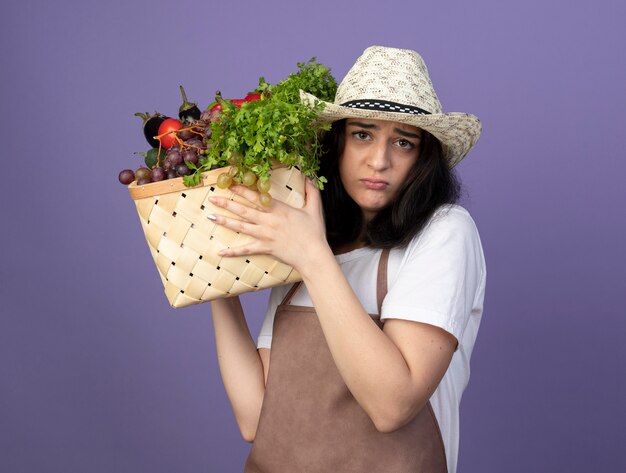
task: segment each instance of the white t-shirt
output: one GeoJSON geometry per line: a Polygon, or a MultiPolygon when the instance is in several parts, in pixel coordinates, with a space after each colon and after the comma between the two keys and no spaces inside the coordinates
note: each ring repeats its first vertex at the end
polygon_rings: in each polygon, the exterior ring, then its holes
{"type": "MultiPolygon", "coordinates": [[[[441,431],[445,447],[449,473],[456,472],[459,437],[459,405],[470,374],[470,357],[476,338],[482,314],[486,275],[485,261],[478,231],[469,213],[457,204],[440,208],[421,233],[405,249],[393,249],[390,254],[388,268],[388,292],[383,302],[381,319],[395,318],[426,323],[440,327],[455,336],[459,343],[446,373],[430,400],[441,431]]],[[[377,314],[376,281],[380,250],[368,248],[361,248],[336,256],[344,274],[366,310],[370,314],[377,314]]],[[[258,348],[270,348],[274,315],[277,307],[291,286],[281,286],[272,290],[267,311],[257,342],[258,348]]],[[[305,287],[301,286],[291,300],[294,305],[313,306],[305,287]]]]}

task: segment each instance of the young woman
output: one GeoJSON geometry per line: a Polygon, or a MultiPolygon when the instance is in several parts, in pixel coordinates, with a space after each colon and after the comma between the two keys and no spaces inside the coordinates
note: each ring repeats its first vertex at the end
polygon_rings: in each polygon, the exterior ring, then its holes
{"type": "MultiPolygon", "coordinates": [[[[322,194],[307,181],[305,207],[298,210],[275,201],[268,209],[258,205],[258,193],[238,186],[232,190],[249,201],[249,206],[216,197],[213,203],[238,215],[241,220],[215,215],[217,223],[256,238],[246,246],[221,250],[223,257],[268,253],[293,266],[302,275],[302,284],[272,290],[269,306],[257,345],[252,339],[237,297],[211,302],[221,376],[244,439],[254,442],[246,466],[246,472],[456,472],[458,444],[458,412],[461,395],[469,379],[469,360],[481,318],[485,284],[485,265],[478,232],[468,212],[454,203],[460,190],[451,169],[467,154],[480,135],[480,122],[473,115],[442,112],[422,58],[414,51],[371,46],[360,57],[339,86],[334,104],[327,103],[320,118],[334,122],[326,140],[328,150],[321,173],[330,180],[322,194]]],[[[302,99],[310,104],[318,99],[303,92],[302,99]]]]}

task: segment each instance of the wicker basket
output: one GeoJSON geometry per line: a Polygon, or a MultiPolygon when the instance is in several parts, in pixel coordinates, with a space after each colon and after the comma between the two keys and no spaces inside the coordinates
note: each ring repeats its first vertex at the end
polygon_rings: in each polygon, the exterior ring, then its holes
{"type": "MultiPolygon", "coordinates": [[[[221,257],[216,254],[221,248],[245,245],[251,238],[215,224],[206,217],[213,213],[229,215],[228,211],[214,206],[208,200],[208,196],[222,196],[238,201],[242,199],[227,189],[219,189],[216,184],[218,174],[228,172],[230,168],[221,168],[203,174],[202,182],[194,188],[185,187],[181,178],[172,179],[140,186],[133,183],[128,186],[131,196],[135,202],[148,245],[163,283],[166,296],[171,306],[177,308],[293,282],[300,280],[300,275],[291,267],[269,256],[261,255],[242,257],[221,257]]],[[[280,167],[272,170],[270,194],[273,198],[298,208],[304,206],[304,176],[295,168],[280,167]]]]}

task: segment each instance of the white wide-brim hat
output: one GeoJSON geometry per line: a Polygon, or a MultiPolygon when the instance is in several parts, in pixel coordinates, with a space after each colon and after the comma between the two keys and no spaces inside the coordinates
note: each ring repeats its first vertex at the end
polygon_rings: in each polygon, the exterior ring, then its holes
{"type": "Polygon", "coordinates": [[[346,118],[365,118],[399,122],[415,126],[429,132],[441,142],[448,165],[452,168],[464,158],[477,141],[481,132],[481,122],[475,115],[457,112],[443,113],[441,105],[430,80],[426,66],[421,56],[416,51],[377,46],[373,46],[366,49],[354,64],[338,87],[334,103],[325,102],[308,93],[301,91],[301,100],[310,105],[321,102],[325,105],[319,116],[322,120],[332,122],[346,118]]]}

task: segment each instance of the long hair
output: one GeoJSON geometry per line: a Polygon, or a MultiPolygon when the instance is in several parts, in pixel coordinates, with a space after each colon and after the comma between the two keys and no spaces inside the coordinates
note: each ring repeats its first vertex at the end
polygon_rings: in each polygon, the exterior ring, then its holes
{"type": "MultiPolygon", "coordinates": [[[[409,172],[394,201],[380,210],[377,214],[365,227],[365,242],[367,246],[378,248],[405,247],[425,227],[437,209],[442,205],[455,203],[459,199],[461,186],[453,170],[449,168],[443,156],[443,152],[440,142],[431,134],[423,129],[418,158],[409,172]]],[[[334,122],[331,130],[324,136],[324,146],[325,152],[321,159],[320,175],[326,176],[328,182],[321,194],[322,198],[328,242],[333,248],[352,242],[361,236],[364,223],[361,209],[346,192],[339,174],[339,160],[343,153],[345,145],[345,120],[334,122]]]]}

